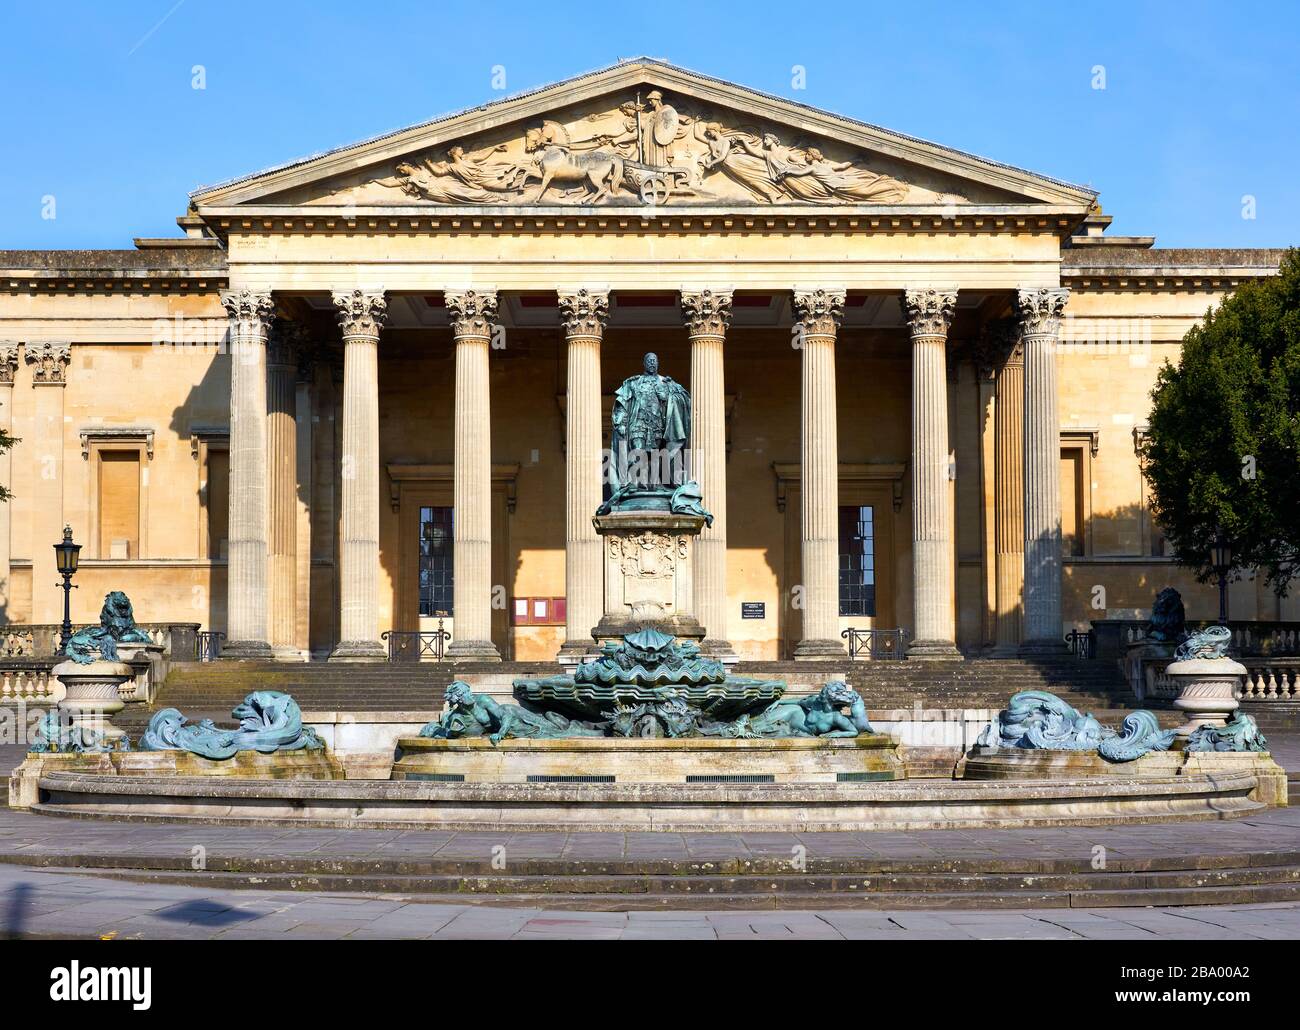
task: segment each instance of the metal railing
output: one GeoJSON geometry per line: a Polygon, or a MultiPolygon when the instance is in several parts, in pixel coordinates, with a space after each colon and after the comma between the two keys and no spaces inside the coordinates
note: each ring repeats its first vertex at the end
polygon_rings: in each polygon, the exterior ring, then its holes
{"type": "Polygon", "coordinates": [[[1070,652],[1074,657],[1082,659],[1093,659],[1096,655],[1096,634],[1092,630],[1086,631],[1073,630],[1065,635],[1064,639],[1070,652]]]}
{"type": "Polygon", "coordinates": [[[444,661],[446,646],[451,639],[451,633],[445,629],[443,620],[439,619],[437,629],[432,631],[386,631],[381,636],[387,645],[387,660],[391,662],[412,661],[444,661]]]}
{"type": "Polygon", "coordinates": [[[195,634],[195,659],[199,662],[211,662],[220,658],[221,648],[221,642],[227,634],[219,631],[200,631],[195,634]]]}
{"type": "Polygon", "coordinates": [[[906,659],[905,640],[906,632],[903,628],[889,629],[862,629],[850,627],[841,632],[841,637],[847,640],[850,661],[864,658],[875,661],[906,659]]]}

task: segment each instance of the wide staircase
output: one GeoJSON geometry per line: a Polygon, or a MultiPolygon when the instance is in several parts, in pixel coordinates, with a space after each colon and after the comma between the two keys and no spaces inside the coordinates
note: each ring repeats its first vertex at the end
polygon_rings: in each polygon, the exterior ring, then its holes
{"type": "MultiPolygon", "coordinates": [[[[443,693],[453,678],[479,673],[524,677],[555,674],[556,668],[552,663],[522,663],[455,665],[440,663],[286,663],[262,661],[222,661],[175,665],[153,705],[129,705],[114,721],[131,735],[136,737],[159,708],[177,707],[190,719],[208,718],[228,722],[231,708],[252,690],[277,690],[291,693],[305,711],[435,711],[441,708],[443,693]]],[[[826,671],[842,671],[873,713],[899,709],[1003,708],[1012,694],[1024,690],[1049,690],[1080,710],[1092,711],[1105,721],[1138,706],[1119,673],[1108,663],[1070,659],[1043,661],[977,659],[951,663],[891,662],[846,662],[826,671]]],[[[777,678],[807,679],[811,668],[803,663],[739,663],[735,674],[777,678]]]]}

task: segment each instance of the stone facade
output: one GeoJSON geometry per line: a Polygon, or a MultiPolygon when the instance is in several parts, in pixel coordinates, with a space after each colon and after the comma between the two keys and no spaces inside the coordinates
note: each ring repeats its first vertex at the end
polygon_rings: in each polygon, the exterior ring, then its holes
{"type": "MultiPolygon", "coordinates": [[[[201,622],[251,656],[377,658],[385,630],[433,629],[444,601],[457,659],[547,660],[585,647],[602,610],[602,550],[593,529],[612,392],[649,351],[692,392],[694,470],[715,519],[691,548],[693,603],[709,649],[750,659],[841,658],[846,627],[907,628],[918,658],[1050,650],[1070,627],[1146,609],[1159,586],[1178,585],[1194,619],[1215,613],[1214,593],[1173,566],[1149,517],[1135,451],[1157,370],[1192,324],[1239,282],[1275,271],[1278,251],[1158,250],[1149,238],[1110,237],[1093,192],[641,60],[195,194],[178,240],[139,240],[135,251],[0,253],[0,425],[22,440],[0,463],[14,500],[0,507],[0,617],[10,623],[55,623],[62,615],[51,546],[66,521],[84,547],[72,618],[91,622],[107,589],[129,591],[141,622],[201,622]],[[842,578],[846,518],[868,536],[872,597],[846,598],[842,578]],[[446,596],[434,592],[421,549],[450,556],[446,596]],[[449,535],[425,514],[452,508],[449,535]]],[[[1233,617],[1296,618],[1300,609],[1247,581],[1233,586],[1233,617]]]]}

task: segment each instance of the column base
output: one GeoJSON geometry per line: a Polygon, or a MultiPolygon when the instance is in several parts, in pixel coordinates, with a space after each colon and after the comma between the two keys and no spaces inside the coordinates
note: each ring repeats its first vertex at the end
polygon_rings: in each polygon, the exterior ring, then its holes
{"type": "Polygon", "coordinates": [[[739,656],[729,640],[707,637],[698,644],[702,653],[718,660],[727,665],[736,664],[739,660],[739,656]]]}
{"type": "Polygon", "coordinates": [[[964,657],[952,641],[936,640],[914,640],[907,647],[907,660],[940,661],[962,661],[964,657]]]}
{"type": "Polygon", "coordinates": [[[342,641],[336,645],[329,657],[328,661],[351,662],[386,661],[388,656],[386,647],[379,641],[362,640],[358,641],[342,641]]]}
{"type": "Polygon", "coordinates": [[[1029,640],[1024,642],[1018,647],[1018,657],[1064,657],[1069,653],[1069,649],[1063,640],[1050,638],[1035,640],[1029,640]]]}
{"type": "Polygon", "coordinates": [[[501,662],[501,656],[495,644],[490,641],[482,640],[467,640],[461,639],[452,641],[446,650],[446,660],[455,663],[488,662],[501,662]]]}
{"type": "Polygon", "coordinates": [[[234,660],[270,660],[273,656],[273,650],[267,641],[248,640],[224,642],[221,647],[220,658],[234,660]]]}
{"type": "Polygon", "coordinates": [[[559,664],[566,667],[573,667],[598,653],[598,648],[593,637],[586,640],[565,640],[557,653],[556,659],[559,664]]]}
{"type": "Polygon", "coordinates": [[[793,656],[795,661],[847,661],[849,656],[841,640],[831,639],[803,639],[796,645],[793,656]]]}

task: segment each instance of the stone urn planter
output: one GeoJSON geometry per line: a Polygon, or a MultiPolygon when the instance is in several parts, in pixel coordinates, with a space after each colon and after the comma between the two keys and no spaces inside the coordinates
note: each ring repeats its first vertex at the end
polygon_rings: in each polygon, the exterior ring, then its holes
{"type": "Polygon", "coordinates": [[[134,679],[134,670],[126,663],[98,660],[83,665],[69,659],[55,666],[52,673],[65,687],[65,696],[58,704],[59,710],[67,715],[74,729],[94,731],[101,734],[111,743],[124,736],[124,732],[112,724],[111,717],[125,707],[119,693],[121,685],[134,679]]]}
{"type": "Polygon", "coordinates": [[[1213,658],[1190,658],[1173,662],[1164,671],[1180,687],[1179,694],[1172,704],[1187,715],[1189,721],[1179,729],[1184,737],[1204,725],[1222,726],[1230,719],[1239,706],[1239,697],[1247,670],[1238,662],[1225,656],[1213,658]]]}

